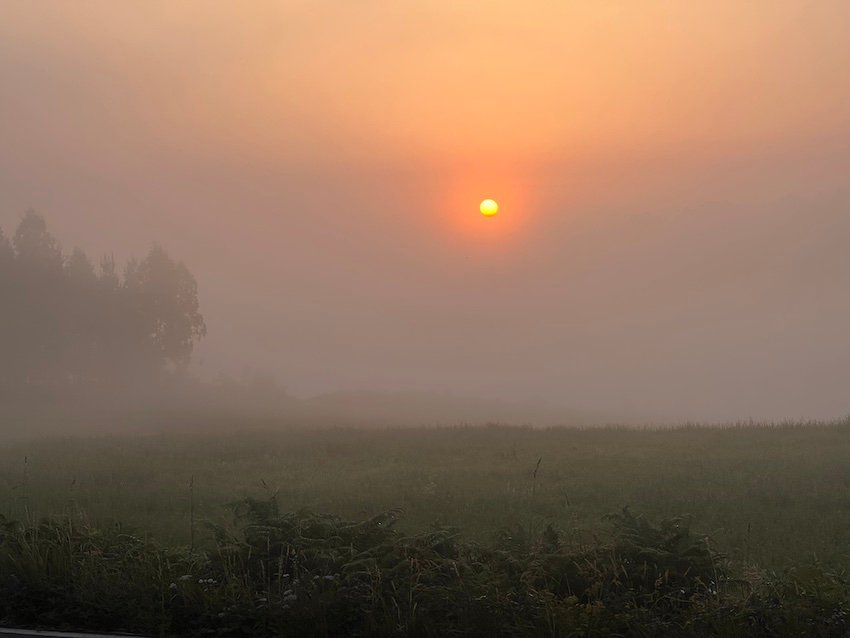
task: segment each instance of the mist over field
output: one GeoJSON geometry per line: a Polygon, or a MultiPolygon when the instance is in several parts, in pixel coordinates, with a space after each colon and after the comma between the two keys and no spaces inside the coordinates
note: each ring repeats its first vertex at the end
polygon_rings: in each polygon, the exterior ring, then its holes
{"type": "Polygon", "coordinates": [[[850,3],[840,0],[705,1],[327,0],[145,0],[5,0],[0,3],[0,633],[37,629],[196,638],[363,637],[850,637],[850,180],[850,3]]]}

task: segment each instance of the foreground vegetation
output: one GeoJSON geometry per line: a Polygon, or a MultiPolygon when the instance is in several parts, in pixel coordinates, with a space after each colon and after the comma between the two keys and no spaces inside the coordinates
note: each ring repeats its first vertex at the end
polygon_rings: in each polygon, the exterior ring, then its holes
{"type": "Polygon", "coordinates": [[[549,430],[501,427],[397,430],[289,429],[234,433],[190,431],[103,437],[21,440],[0,445],[0,496],[6,497],[0,542],[0,624],[133,631],[155,635],[568,636],[847,636],[850,530],[850,421],[834,423],[716,428],[549,430]]]}
{"type": "Polygon", "coordinates": [[[438,527],[416,535],[405,535],[394,529],[398,512],[388,512],[359,523],[305,513],[281,513],[274,498],[263,501],[248,499],[235,506],[237,532],[212,525],[213,543],[207,551],[168,549],[117,527],[99,531],[65,520],[24,527],[4,520],[0,537],[0,617],[5,623],[148,632],[157,635],[206,636],[752,636],[846,636],[850,626],[847,616],[850,584],[842,575],[813,567],[778,574],[754,570],[736,578],[726,558],[714,551],[709,538],[692,534],[685,519],[671,519],[656,526],[626,510],[609,517],[610,537],[586,545],[568,543],[550,526],[534,537],[522,528],[501,532],[493,543],[483,546],[462,540],[454,528],[438,527]]]}
{"type": "Polygon", "coordinates": [[[230,432],[171,432],[134,436],[56,438],[0,444],[0,511],[9,519],[33,522],[45,517],[65,517],[101,529],[120,521],[172,545],[190,545],[192,530],[204,521],[225,524],[228,503],[248,497],[277,495],[283,509],[334,513],[351,520],[362,520],[399,506],[405,513],[398,526],[405,533],[419,533],[435,523],[460,527],[471,541],[489,543],[501,528],[522,526],[539,530],[550,524],[571,540],[588,542],[604,525],[602,517],[627,505],[655,520],[690,514],[697,528],[711,534],[721,549],[737,562],[775,568],[817,560],[826,564],[850,567],[850,423],[777,427],[683,428],[670,430],[572,429],[537,430],[503,427],[397,430],[344,430],[232,431],[249,427],[248,423],[232,422],[219,424],[230,432]]]}

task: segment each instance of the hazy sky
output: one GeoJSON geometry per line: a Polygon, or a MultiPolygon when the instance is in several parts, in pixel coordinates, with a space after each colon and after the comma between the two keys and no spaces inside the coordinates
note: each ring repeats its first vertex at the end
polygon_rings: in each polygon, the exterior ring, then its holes
{"type": "Polygon", "coordinates": [[[273,372],[295,394],[357,389],[441,391],[518,400],[537,399],[628,414],[695,419],[825,417],[850,413],[850,3],[843,0],[661,2],[449,0],[154,1],[145,2],[5,0],[0,7],[0,223],[8,234],[28,206],[42,213],[64,245],[124,259],[159,241],[197,275],[210,334],[197,353],[198,369],[207,374],[249,366],[273,372]],[[477,214],[479,200],[499,199],[503,212],[489,220],[477,214]]]}

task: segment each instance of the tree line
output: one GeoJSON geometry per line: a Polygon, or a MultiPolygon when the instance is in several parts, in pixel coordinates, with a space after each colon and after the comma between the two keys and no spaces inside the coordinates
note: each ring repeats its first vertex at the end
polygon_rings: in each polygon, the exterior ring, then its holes
{"type": "Polygon", "coordinates": [[[149,380],[168,370],[183,370],[189,363],[194,346],[207,332],[199,307],[197,281],[184,264],[171,258],[161,246],[154,245],[143,260],[130,259],[121,270],[111,256],[103,257],[96,267],[82,250],[76,249],[67,255],[48,230],[44,217],[30,210],[23,217],[13,235],[8,238],[0,227],[0,389],[12,390],[26,386],[61,389],[82,385],[107,385],[149,380]]]}

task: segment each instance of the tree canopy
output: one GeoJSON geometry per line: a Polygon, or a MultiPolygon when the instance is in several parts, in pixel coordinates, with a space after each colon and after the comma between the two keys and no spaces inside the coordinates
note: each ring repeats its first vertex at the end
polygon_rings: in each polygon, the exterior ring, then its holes
{"type": "Polygon", "coordinates": [[[74,249],[68,256],[48,230],[44,218],[30,210],[23,217],[10,241],[0,228],[0,387],[33,386],[54,387],[122,382],[155,376],[167,369],[183,369],[189,363],[194,346],[207,332],[199,306],[197,281],[184,264],[171,258],[161,246],[155,244],[142,261],[131,260],[120,274],[112,255],[102,258],[97,267],[81,249],[74,249]]]}

